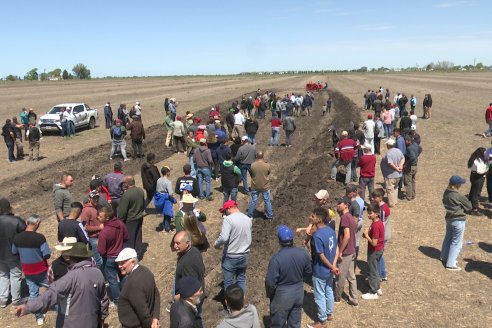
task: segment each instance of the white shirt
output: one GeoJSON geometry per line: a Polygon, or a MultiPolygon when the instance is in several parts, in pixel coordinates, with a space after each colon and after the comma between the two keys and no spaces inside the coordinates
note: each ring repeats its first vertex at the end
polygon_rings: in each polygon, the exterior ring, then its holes
{"type": "Polygon", "coordinates": [[[238,112],[238,113],[234,115],[234,124],[237,125],[244,125],[245,121],[245,119],[244,115],[240,112],[238,112]]]}
{"type": "Polygon", "coordinates": [[[374,134],[375,122],[371,119],[369,119],[364,122],[364,134],[366,138],[374,138],[374,134]]]}

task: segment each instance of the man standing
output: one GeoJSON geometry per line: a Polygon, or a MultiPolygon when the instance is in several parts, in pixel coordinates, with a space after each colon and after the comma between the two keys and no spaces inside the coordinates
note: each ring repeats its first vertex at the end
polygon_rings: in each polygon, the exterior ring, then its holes
{"type": "Polygon", "coordinates": [[[256,148],[254,145],[250,144],[247,136],[243,136],[241,140],[242,144],[233,160],[235,163],[239,163],[239,167],[241,171],[242,180],[245,194],[250,192],[248,184],[247,174],[249,173],[252,178],[251,165],[255,160],[256,148]]]}
{"type": "Polygon", "coordinates": [[[241,111],[235,107],[234,112],[234,126],[232,134],[233,136],[241,138],[244,136],[246,136],[246,132],[244,128],[245,118],[241,111]]]}
{"type": "Polygon", "coordinates": [[[421,146],[416,143],[411,135],[405,136],[406,150],[404,155],[405,159],[403,171],[404,182],[406,189],[406,200],[410,201],[416,198],[416,176],[417,170],[418,158],[422,150],[421,146]]]}
{"type": "Polygon", "coordinates": [[[99,222],[98,217],[98,212],[97,207],[99,202],[100,196],[99,192],[96,190],[92,190],[89,194],[89,199],[84,205],[82,211],[80,215],[80,220],[84,229],[88,236],[89,249],[92,250],[96,264],[100,269],[102,265],[102,259],[97,249],[98,239],[100,231],[104,228],[103,224],[99,222]]]}
{"type": "Polygon", "coordinates": [[[15,134],[10,119],[7,119],[5,124],[2,128],[2,135],[4,138],[5,143],[8,149],[8,159],[10,163],[15,163],[14,149],[15,141],[15,134]]]}
{"type": "Polygon", "coordinates": [[[149,205],[153,198],[156,192],[157,181],[160,177],[159,171],[156,165],[155,166],[156,157],[154,153],[148,153],[147,156],[146,161],[141,167],[141,175],[143,187],[146,190],[145,208],[149,205]]]}
{"type": "Polygon", "coordinates": [[[232,156],[231,152],[225,152],[225,160],[221,164],[221,186],[224,198],[223,203],[231,199],[235,202],[237,198],[238,188],[239,182],[241,178],[241,170],[234,164],[232,160],[232,156]]]}
{"type": "Polygon", "coordinates": [[[115,119],[115,125],[111,126],[110,132],[112,141],[112,145],[110,155],[110,160],[112,160],[115,154],[118,146],[124,161],[128,161],[126,150],[126,145],[125,136],[127,132],[125,127],[120,119],[115,119]]]}
{"type": "MultiPolygon", "coordinates": [[[[340,302],[342,294],[344,289],[345,281],[348,281],[349,285],[349,293],[348,304],[355,306],[358,306],[357,295],[357,283],[355,275],[355,265],[354,265],[356,253],[356,234],[358,215],[355,217],[350,213],[349,208],[352,202],[347,196],[337,199],[337,209],[340,215],[340,223],[338,233],[338,266],[340,270],[340,275],[335,278],[335,302],[340,302]]],[[[358,208],[360,206],[354,201],[358,208]]]]}
{"type": "Polygon", "coordinates": [[[62,176],[61,182],[54,184],[53,188],[53,192],[55,213],[56,217],[59,223],[65,217],[69,215],[71,210],[71,205],[73,201],[73,197],[68,188],[72,187],[73,183],[73,178],[71,174],[65,171],[62,176]]]}
{"type": "Polygon", "coordinates": [[[199,191],[200,195],[199,196],[200,199],[204,199],[205,197],[210,201],[214,199],[211,196],[211,172],[209,168],[213,166],[213,162],[210,149],[207,147],[205,138],[201,138],[199,141],[200,145],[194,152],[194,160],[197,165],[197,172],[199,191]],[[203,187],[203,179],[206,183],[206,190],[204,194],[203,187]]]}
{"type": "Polygon", "coordinates": [[[31,123],[28,128],[26,132],[26,140],[28,140],[29,144],[29,161],[34,160],[36,161],[39,160],[39,156],[40,142],[42,134],[41,130],[37,127],[35,123],[31,123]]]}
{"type": "Polygon", "coordinates": [[[12,121],[12,125],[14,132],[15,136],[16,160],[20,160],[24,158],[24,150],[22,140],[22,131],[24,128],[23,124],[19,123],[17,117],[13,117],[12,121]]]}
{"type": "MultiPolygon", "coordinates": [[[[23,274],[24,274],[29,290],[29,300],[39,297],[39,288],[48,285],[47,275],[48,267],[47,261],[51,255],[51,251],[44,235],[36,232],[41,222],[41,218],[36,215],[31,215],[26,221],[26,230],[16,235],[13,240],[12,253],[19,256],[23,274]]],[[[38,325],[43,325],[44,321],[44,315],[40,312],[36,312],[35,317],[38,325]]]]}
{"type": "Polygon", "coordinates": [[[256,161],[251,165],[252,177],[252,184],[251,197],[249,206],[248,211],[248,216],[253,218],[259,194],[262,195],[264,201],[265,207],[265,214],[267,220],[273,220],[273,214],[272,207],[270,199],[269,180],[270,168],[270,164],[265,162],[263,152],[259,151],[256,155],[256,161]]]}
{"type": "Polygon", "coordinates": [[[160,296],[159,291],[156,285],[154,276],[150,270],[138,263],[138,257],[136,251],[130,248],[126,248],[121,251],[116,259],[119,268],[122,275],[126,276],[125,283],[121,291],[118,309],[118,318],[123,327],[128,328],[132,327],[155,328],[159,328],[160,308],[160,296]]]}
{"type": "Polygon", "coordinates": [[[164,122],[164,126],[166,130],[166,138],[165,145],[169,148],[170,148],[172,144],[173,134],[174,125],[174,121],[171,115],[166,115],[164,122]]]}
{"type": "Polygon", "coordinates": [[[122,196],[124,192],[123,186],[124,180],[124,175],[122,171],[122,162],[116,162],[113,167],[113,172],[108,174],[103,178],[104,182],[107,186],[111,199],[111,203],[114,213],[116,213],[122,196]]]}
{"type": "Polygon", "coordinates": [[[132,147],[134,155],[133,158],[139,158],[143,157],[144,153],[143,148],[143,143],[145,139],[145,130],[141,120],[141,117],[135,114],[132,118],[132,122],[126,123],[126,130],[130,131],[130,135],[132,142],[132,147]]]}
{"type": "Polygon", "coordinates": [[[175,152],[178,153],[185,153],[186,149],[186,145],[185,140],[186,133],[184,125],[182,122],[182,119],[180,115],[177,115],[173,127],[173,135],[175,147],[175,152]]]}
{"type": "Polygon", "coordinates": [[[332,165],[331,170],[331,178],[334,182],[336,179],[337,170],[338,166],[344,166],[346,174],[345,183],[347,186],[350,182],[352,177],[351,170],[352,161],[354,157],[357,146],[357,142],[348,137],[348,131],[342,131],[341,135],[341,139],[336,146],[335,150],[335,154],[336,160],[332,165]]]}
{"type": "Polygon", "coordinates": [[[116,258],[123,248],[123,244],[128,240],[128,232],[124,223],[119,219],[115,217],[112,209],[109,205],[99,209],[98,220],[105,226],[99,235],[97,249],[103,260],[103,274],[109,285],[110,293],[114,304],[117,305],[119,300],[120,290],[119,283],[123,278],[118,269],[116,258]]]}
{"type": "Polygon", "coordinates": [[[126,225],[128,232],[128,240],[125,244],[125,246],[135,249],[140,259],[142,256],[142,228],[145,205],[145,196],[143,190],[135,185],[135,180],[133,176],[125,176],[124,185],[126,186],[126,190],[123,195],[118,209],[118,216],[126,225]]]}
{"type": "Polygon", "coordinates": [[[182,196],[186,186],[190,186],[191,188],[191,193],[193,197],[198,197],[200,192],[199,193],[199,188],[197,179],[191,176],[191,165],[187,163],[183,165],[183,176],[179,177],[176,181],[175,189],[175,193],[181,196],[182,198],[182,196]]]}
{"type": "Polygon", "coordinates": [[[285,146],[287,147],[291,147],[292,137],[296,129],[296,126],[295,121],[292,115],[291,114],[287,114],[287,115],[283,120],[282,124],[286,135],[286,139],[285,146]]]}
{"type": "Polygon", "coordinates": [[[312,270],[309,256],[303,249],[293,246],[294,235],[291,229],[284,225],[278,226],[277,233],[281,250],[271,258],[265,280],[266,295],[270,300],[270,327],[274,328],[286,326],[286,321],[288,327],[300,327],[301,321],[302,307],[304,296],[303,282],[305,278],[311,276],[312,270]]]}
{"type": "Polygon", "coordinates": [[[485,137],[490,136],[492,135],[492,103],[490,103],[486,110],[485,115],[485,121],[488,126],[488,129],[484,132],[482,136],[485,138],[485,137]]]}
{"type": "Polygon", "coordinates": [[[3,198],[0,201],[0,286],[0,308],[6,308],[9,296],[9,289],[12,296],[12,304],[15,306],[21,304],[21,287],[22,275],[20,262],[18,257],[12,254],[12,244],[15,237],[26,229],[26,224],[21,218],[13,214],[10,203],[7,199],[3,198]]]}
{"type": "Polygon", "coordinates": [[[108,101],[105,106],[104,109],[105,125],[106,129],[110,129],[113,123],[113,114],[111,106],[111,103],[108,101]]]}
{"type": "Polygon", "coordinates": [[[388,206],[393,207],[398,203],[398,185],[401,178],[404,164],[405,158],[402,152],[397,148],[395,148],[396,140],[390,137],[386,143],[388,150],[385,154],[381,160],[380,166],[383,177],[384,177],[385,189],[388,196],[388,206]]]}
{"type": "Polygon", "coordinates": [[[170,311],[170,328],[202,328],[203,326],[201,318],[197,310],[197,305],[200,304],[203,295],[202,284],[194,277],[184,277],[177,282],[177,287],[180,291],[180,297],[172,305],[170,311]]]}
{"type": "Polygon", "coordinates": [[[361,147],[363,150],[363,156],[359,157],[358,165],[360,168],[360,172],[359,185],[361,189],[361,198],[365,200],[365,191],[367,186],[370,195],[374,189],[374,183],[375,173],[376,157],[371,151],[372,148],[370,144],[366,143],[361,147]]]}
{"type": "Polygon", "coordinates": [[[76,243],[69,249],[63,252],[63,255],[68,258],[70,265],[70,269],[66,274],[56,281],[49,285],[48,289],[35,299],[30,300],[24,305],[17,306],[15,310],[17,317],[32,313],[45,313],[56,305],[58,305],[58,309],[57,327],[72,327],[76,328],[89,327],[103,327],[105,318],[108,316],[108,301],[104,279],[100,270],[92,265],[91,260],[92,252],[87,250],[86,246],[81,243],[76,243]]]}
{"type": "Polygon", "coordinates": [[[332,320],[334,306],[333,291],[333,274],[338,275],[340,270],[336,267],[336,262],[338,256],[335,231],[327,226],[324,222],[326,222],[326,210],[322,208],[315,208],[310,217],[310,223],[316,226],[317,230],[313,235],[314,252],[313,269],[313,290],[315,302],[317,306],[318,313],[317,313],[319,321],[307,324],[308,328],[326,328],[328,320],[332,320]]]}
{"type": "Polygon", "coordinates": [[[61,220],[58,224],[58,241],[62,242],[65,237],[75,237],[77,241],[85,244],[89,243],[85,232],[80,224],[78,220],[84,206],[79,202],[73,202],[71,205],[71,210],[68,216],[61,220]]]}
{"type": "Polygon", "coordinates": [[[375,123],[373,119],[373,115],[372,114],[368,114],[367,119],[364,123],[363,126],[365,141],[371,145],[371,152],[374,153],[374,141],[375,123]]]}
{"type": "Polygon", "coordinates": [[[224,203],[220,211],[224,215],[221,232],[214,244],[214,248],[218,249],[224,246],[222,261],[222,267],[224,283],[224,291],[231,285],[237,283],[246,293],[246,271],[248,263],[251,241],[252,219],[239,211],[238,204],[234,201],[230,200],[224,203]]]}

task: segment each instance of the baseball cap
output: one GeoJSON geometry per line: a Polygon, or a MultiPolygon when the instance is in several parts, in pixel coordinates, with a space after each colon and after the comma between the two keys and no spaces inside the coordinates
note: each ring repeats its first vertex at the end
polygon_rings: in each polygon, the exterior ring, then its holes
{"type": "Polygon", "coordinates": [[[322,200],[320,199],[325,199],[325,200],[329,198],[329,194],[327,190],[321,189],[323,190],[320,190],[316,193],[314,195],[317,199],[322,200]]]}
{"type": "Polygon", "coordinates": [[[360,147],[363,149],[372,149],[372,145],[370,143],[366,142],[360,147]]]}
{"type": "Polygon", "coordinates": [[[449,184],[456,185],[461,185],[466,183],[466,180],[463,178],[457,175],[453,175],[449,180],[449,184]]]}
{"type": "Polygon", "coordinates": [[[394,146],[396,142],[397,141],[393,138],[390,138],[384,143],[391,146],[394,146]]]}
{"type": "Polygon", "coordinates": [[[96,190],[91,190],[89,193],[89,197],[92,198],[99,197],[100,195],[98,191],[96,190]]]}
{"type": "Polygon", "coordinates": [[[368,119],[372,119],[373,118],[373,114],[369,113],[371,114],[368,114],[367,118],[368,116],[368,119]]]}
{"type": "Polygon", "coordinates": [[[350,204],[351,202],[351,201],[347,196],[343,196],[338,198],[337,199],[337,204],[346,203],[346,204],[350,204]]]}
{"type": "Polygon", "coordinates": [[[115,258],[115,262],[120,262],[128,260],[137,257],[137,254],[135,250],[131,248],[124,248],[118,255],[116,259],[115,258]]]}
{"type": "Polygon", "coordinates": [[[240,139],[243,141],[249,140],[248,136],[244,136],[240,139]]]}
{"type": "Polygon", "coordinates": [[[287,226],[285,225],[280,225],[277,229],[278,238],[280,242],[292,241],[294,237],[292,230],[287,226]]]}
{"type": "Polygon", "coordinates": [[[222,214],[223,213],[228,209],[235,207],[239,206],[238,205],[235,201],[231,200],[229,200],[224,203],[222,208],[219,210],[222,214]]]}
{"type": "Polygon", "coordinates": [[[348,184],[346,187],[346,193],[355,192],[357,192],[357,186],[353,184],[348,184]]]}
{"type": "Polygon", "coordinates": [[[346,131],[342,131],[341,136],[348,136],[348,132],[346,131]]]}
{"type": "Polygon", "coordinates": [[[204,138],[200,138],[199,143],[204,144],[206,143],[206,139],[204,138]]]}

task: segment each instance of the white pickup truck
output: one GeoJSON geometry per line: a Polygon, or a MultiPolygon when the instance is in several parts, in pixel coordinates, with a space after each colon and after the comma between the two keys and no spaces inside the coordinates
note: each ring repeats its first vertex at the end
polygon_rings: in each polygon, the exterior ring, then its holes
{"type": "Polygon", "coordinates": [[[90,108],[87,104],[81,103],[65,103],[56,105],[47,112],[47,114],[41,116],[38,123],[39,128],[44,132],[47,131],[55,131],[57,132],[62,130],[60,117],[60,113],[63,108],[71,107],[75,118],[75,129],[83,127],[88,127],[92,130],[96,125],[96,120],[98,116],[97,108],[90,108]]]}

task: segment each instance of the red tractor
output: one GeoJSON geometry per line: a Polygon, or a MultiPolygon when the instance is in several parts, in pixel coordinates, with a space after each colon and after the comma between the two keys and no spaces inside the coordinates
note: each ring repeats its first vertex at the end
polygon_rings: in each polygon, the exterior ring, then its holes
{"type": "Polygon", "coordinates": [[[310,82],[306,84],[306,91],[314,91],[327,90],[328,88],[328,84],[325,82],[324,84],[319,82],[315,83],[314,82],[310,82]]]}

